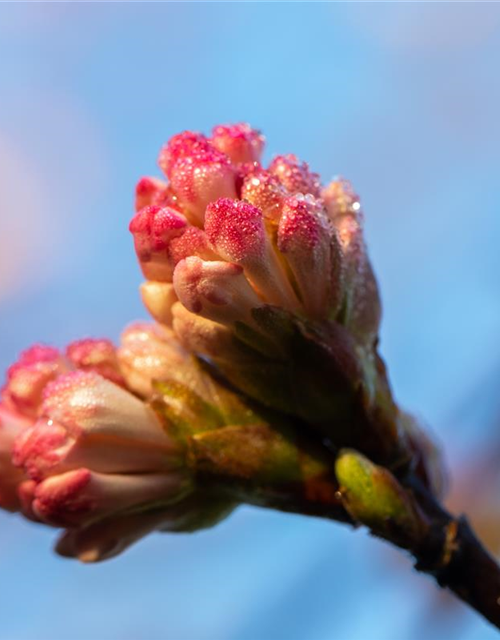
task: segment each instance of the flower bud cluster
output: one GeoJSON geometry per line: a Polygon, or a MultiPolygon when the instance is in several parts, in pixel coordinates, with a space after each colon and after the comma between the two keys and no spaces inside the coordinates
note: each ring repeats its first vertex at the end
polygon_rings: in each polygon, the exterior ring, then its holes
{"type": "MultiPolygon", "coordinates": [[[[359,200],[347,180],[335,179],[323,190],[317,174],[292,154],[276,156],[266,168],[261,164],[264,136],[246,124],[215,126],[211,137],[187,131],[173,137],[161,150],[159,164],[168,181],[162,182],[155,178],[142,178],[137,185],[137,212],[130,225],[138,258],[147,283],[142,287],[145,305],[159,322],[169,324],[173,321],[178,326],[179,305],[175,305],[177,298],[189,313],[232,330],[237,321],[252,325],[252,311],[267,305],[273,305],[312,321],[338,320],[350,327],[361,342],[372,342],[376,338],[380,316],[378,293],[364,245],[359,200]]],[[[183,339],[189,343],[191,337],[181,330],[183,339]]]]}
{"type": "MultiPolygon", "coordinates": [[[[134,530],[134,514],[145,512],[162,513],[161,525],[166,526],[172,506],[192,494],[193,484],[192,475],[186,465],[184,447],[165,421],[144,400],[152,395],[154,380],[174,375],[182,376],[181,370],[188,357],[185,351],[167,330],[152,324],[136,323],[125,330],[118,350],[109,340],[86,339],[71,343],[63,353],[55,348],[37,345],[22,353],[18,361],[9,368],[0,403],[0,506],[13,511],[20,510],[28,518],[72,531],[65,536],[65,553],[70,555],[68,541],[73,539],[73,554],[88,560],[102,559],[119,551],[122,545],[97,552],[89,542],[103,528],[108,531],[109,522],[127,522],[128,535],[139,537],[134,530]]],[[[141,532],[146,520],[135,517],[136,526],[141,532]]]]}
{"type": "Polygon", "coordinates": [[[143,177],[137,187],[137,210],[130,224],[138,259],[146,281],[141,289],[144,303],[156,321],[173,329],[183,344],[192,352],[209,359],[239,390],[270,407],[315,423],[338,446],[356,446],[351,422],[363,413],[356,438],[366,438],[366,451],[378,458],[395,453],[397,440],[396,411],[376,348],[381,311],[377,284],[366,252],[359,199],[348,181],[338,177],[323,187],[317,174],[293,154],[277,155],[267,166],[263,164],[264,136],[246,124],[215,126],[210,137],[189,130],[172,137],[160,151],[159,164],[167,181],[143,177]],[[379,425],[371,425],[375,415],[379,425]],[[371,443],[366,431],[372,431],[371,443]]]}
{"type": "Polygon", "coordinates": [[[417,510],[389,469],[410,469],[437,495],[442,487],[440,458],[415,421],[396,407],[377,347],[381,309],[376,281],[366,252],[359,199],[348,181],[339,178],[322,187],[319,176],[293,154],[278,155],[266,167],[262,162],[265,138],[247,124],[215,126],[210,137],[189,130],[175,136],[160,150],[159,165],[166,178],[143,177],[136,187],[136,212],[129,226],[145,281],[141,287],[142,299],[156,323],[134,323],[123,332],[118,348],[104,338],[75,341],[63,351],[40,344],[26,350],[9,370],[0,397],[0,506],[42,523],[65,529],[56,547],[59,554],[91,562],[112,557],[152,530],[187,531],[210,526],[228,514],[240,501],[367,524],[379,536],[390,537],[396,529],[404,545],[411,546],[424,528],[417,510]]]}

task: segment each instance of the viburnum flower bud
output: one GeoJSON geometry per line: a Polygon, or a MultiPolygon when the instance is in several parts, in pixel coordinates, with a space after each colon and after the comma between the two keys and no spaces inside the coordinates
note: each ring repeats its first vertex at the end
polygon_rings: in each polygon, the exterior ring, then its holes
{"type": "Polygon", "coordinates": [[[120,370],[116,349],[112,342],[107,339],[98,339],[89,338],[75,341],[69,344],[66,349],[66,356],[75,368],[86,371],[93,371],[112,381],[119,385],[124,385],[124,380],[120,370]]]}
{"type": "Polygon", "coordinates": [[[143,177],[138,182],[136,186],[135,211],[138,211],[147,206],[156,205],[161,205],[162,201],[167,198],[168,186],[166,182],[154,177],[143,177]]]}
{"type": "MultiPolygon", "coordinates": [[[[179,261],[191,255],[196,255],[204,259],[217,259],[217,255],[211,247],[206,234],[202,229],[190,225],[185,217],[172,208],[153,205],[138,211],[130,223],[129,228],[134,237],[135,250],[144,275],[149,281],[164,282],[171,282],[174,268],[179,261]]],[[[157,298],[156,302],[158,306],[163,306],[157,298]]]]}
{"type": "Polygon", "coordinates": [[[277,242],[279,250],[284,254],[294,276],[306,313],[312,318],[326,318],[331,314],[332,308],[336,309],[340,301],[339,280],[341,265],[340,247],[337,234],[333,232],[323,211],[323,204],[312,196],[298,194],[287,198],[284,202],[282,215],[279,224],[277,242]],[[322,279],[326,282],[324,286],[317,286],[322,279]]]}
{"type": "Polygon", "coordinates": [[[269,171],[276,176],[284,187],[292,194],[298,192],[305,194],[309,193],[316,197],[320,197],[321,186],[318,174],[311,172],[306,162],[300,162],[294,154],[276,156],[271,163],[269,167],[269,171]]]}
{"type": "Polygon", "coordinates": [[[218,150],[226,154],[235,163],[250,163],[259,162],[265,143],[265,139],[259,131],[251,128],[249,124],[243,123],[232,125],[220,125],[213,128],[211,142],[218,150]]]}
{"type": "Polygon", "coordinates": [[[147,279],[163,282],[169,282],[172,278],[173,266],[169,258],[168,249],[170,241],[184,232],[187,226],[187,219],[172,208],[151,205],[140,210],[131,221],[130,230],[134,236],[135,249],[144,275],[147,279]]]}
{"type": "Polygon", "coordinates": [[[215,261],[208,262],[193,256],[182,261],[178,264],[174,274],[174,284],[178,297],[187,309],[208,319],[217,322],[230,325],[236,321],[243,320],[251,323],[251,311],[262,303],[245,277],[243,269],[240,265],[227,262],[215,261]]]}
{"type": "Polygon", "coordinates": [[[36,482],[31,508],[36,517],[49,524],[60,526],[79,526],[127,510],[170,503],[179,499],[190,490],[191,480],[185,465],[182,445],[169,433],[153,410],[130,393],[94,372],[76,371],[60,376],[46,387],[40,418],[34,424],[19,435],[15,443],[13,459],[15,464],[23,467],[28,476],[36,482]]]}
{"type": "Polygon", "coordinates": [[[93,372],[75,371],[61,376],[47,386],[39,420],[30,428],[22,434],[15,447],[14,462],[25,468],[29,476],[36,480],[58,473],[82,467],[105,473],[130,473],[151,472],[179,465],[179,451],[174,442],[168,437],[154,413],[132,394],[93,372]]]}
{"type": "Polygon", "coordinates": [[[175,163],[170,172],[171,186],[187,218],[195,225],[202,226],[206,207],[211,202],[222,197],[236,198],[236,173],[228,157],[214,148],[193,155],[182,157],[175,163]]]}
{"type": "Polygon", "coordinates": [[[343,255],[346,297],[345,323],[362,344],[372,344],[377,339],[381,316],[381,303],[375,277],[367,255],[360,218],[358,215],[346,214],[338,217],[334,220],[337,229],[343,255]]]}
{"type": "Polygon", "coordinates": [[[172,175],[172,170],[176,163],[183,158],[199,154],[205,152],[209,152],[212,148],[207,137],[200,133],[189,131],[185,131],[173,136],[161,149],[158,160],[158,164],[168,178],[171,179],[172,175]]]}
{"type": "Polygon", "coordinates": [[[153,281],[147,281],[141,284],[140,289],[142,300],[146,308],[152,317],[160,324],[170,326],[172,322],[172,307],[178,299],[174,287],[172,283],[153,281]]]}
{"type": "Polygon", "coordinates": [[[17,362],[10,367],[7,372],[7,381],[2,391],[3,401],[9,404],[22,414],[31,417],[36,417],[42,398],[42,394],[47,383],[63,372],[68,370],[68,364],[57,349],[43,345],[37,344],[22,353],[17,362]]]}
{"type": "Polygon", "coordinates": [[[268,303],[292,309],[298,308],[298,300],[273,248],[265,228],[262,211],[256,207],[245,202],[223,198],[209,205],[206,210],[205,229],[208,237],[218,254],[227,261],[240,265],[262,299],[268,303]]]}
{"type": "Polygon", "coordinates": [[[121,346],[117,352],[121,370],[129,388],[142,397],[149,397],[153,392],[153,381],[176,376],[182,366],[186,364],[188,355],[184,348],[180,345],[174,333],[166,328],[151,323],[139,322],[133,324],[126,328],[121,337],[121,346]]]}
{"type": "Polygon", "coordinates": [[[100,473],[84,468],[80,468],[75,470],[49,477],[36,486],[32,506],[34,514],[42,521],[53,526],[66,527],[83,526],[110,516],[110,514],[123,512],[150,504],[154,505],[167,504],[171,501],[176,501],[189,489],[189,484],[180,473],[146,473],[122,474],[100,473]]]}

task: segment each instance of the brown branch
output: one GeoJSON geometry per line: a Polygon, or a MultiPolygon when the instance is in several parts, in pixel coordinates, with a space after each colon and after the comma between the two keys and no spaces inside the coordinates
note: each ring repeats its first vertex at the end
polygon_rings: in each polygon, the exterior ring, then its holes
{"type": "Polygon", "coordinates": [[[448,589],[492,623],[496,627],[500,629],[500,567],[485,549],[474,533],[464,515],[456,519],[446,511],[420,482],[411,476],[407,481],[407,485],[430,524],[429,530],[423,541],[412,552],[416,560],[416,569],[432,576],[441,587],[448,589]]]}

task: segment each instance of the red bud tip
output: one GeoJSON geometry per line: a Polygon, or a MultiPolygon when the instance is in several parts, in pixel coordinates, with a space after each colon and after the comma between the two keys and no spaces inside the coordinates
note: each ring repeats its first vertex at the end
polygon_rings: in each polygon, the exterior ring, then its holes
{"type": "Polygon", "coordinates": [[[189,131],[185,131],[175,135],[162,147],[158,160],[159,165],[167,177],[171,178],[171,171],[177,161],[188,156],[197,155],[198,153],[208,151],[211,147],[207,137],[200,133],[189,131]]]}
{"type": "Polygon", "coordinates": [[[119,370],[119,366],[116,354],[116,348],[110,340],[106,339],[93,339],[89,338],[71,342],[66,349],[66,356],[78,369],[88,371],[94,371],[113,382],[123,386],[124,382],[123,378],[119,370]]]}
{"type": "Polygon", "coordinates": [[[43,389],[48,382],[67,369],[67,366],[58,350],[44,345],[36,345],[22,353],[18,361],[7,370],[7,382],[2,391],[2,398],[20,413],[30,417],[36,417],[42,398],[43,389]]]}
{"type": "Polygon", "coordinates": [[[136,186],[135,201],[135,210],[136,212],[145,207],[155,204],[160,204],[160,200],[164,199],[169,185],[163,181],[154,177],[143,177],[138,182],[136,186]]]}
{"type": "Polygon", "coordinates": [[[227,156],[214,148],[196,154],[180,158],[173,167],[171,173],[171,182],[172,188],[182,206],[183,210],[193,223],[199,226],[203,225],[205,210],[208,204],[222,197],[236,198],[236,177],[235,170],[227,156]]]}
{"type": "Polygon", "coordinates": [[[141,210],[135,215],[130,224],[129,228],[133,235],[136,252],[146,279],[161,281],[171,281],[173,267],[169,259],[168,252],[169,243],[176,237],[184,233],[187,223],[186,218],[172,208],[153,205],[141,210]]]}
{"type": "Polygon", "coordinates": [[[293,309],[297,307],[297,299],[267,235],[261,210],[248,202],[223,198],[208,206],[206,212],[205,227],[208,237],[218,254],[226,260],[236,263],[243,267],[246,275],[263,301],[293,309]]]}
{"type": "Polygon", "coordinates": [[[305,162],[300,163],[297,157],[293,154],[281,155],[275,157],[269,166],[269,170],[272,174],[276,175],[281,183],[291,194],[299,192],[305,194],[311,194],[316,197],[320,196],[321,187],[320,182],[319,175],[310,171],[308,164],[305,162]]]}
{"type": "Polygon", "coordinates": [[[261,210],[247,202],[235,200],[228,198],[221,198],[207,207],[205,222],[205,228],[208,238],[215,248],[218,254],[227,260],[243,264],[250,258],[262,257],[266,240],[266,234],[261,210]]]}
{"type": "Polygon", "coordinates": [[[296,280],[304,307],[309,316],[319,318],[327,316],[332,298],[331,291],[332,258],[331,247],[334,231],[330,229],[323,211],[322,202],[316,200],[311,196],[304,196],[300,194],[286,199],[283,206],[283,211],[278,230],[278,248],[285,255],[296,280]]]}
{"type": "Polygon", "coordinates": [[[251,128],[246,122],[233,125],[220,125],[213,128],[212,135],[212,144],[219,150],[229,156],[232,161],[237,164],[244,163],[253,163],[259,161],[265,144],[265,137],[257,130],[251,128]]]}

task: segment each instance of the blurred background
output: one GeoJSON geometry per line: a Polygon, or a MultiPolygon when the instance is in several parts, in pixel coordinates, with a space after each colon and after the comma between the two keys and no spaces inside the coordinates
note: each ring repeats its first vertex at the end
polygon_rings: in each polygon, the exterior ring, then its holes
{"type": "MultiPolygon", "coordinates": [[[[0,367],[3,371],[22,349],[36,340],[61,345],[80,336],[117,336],[126,322],[144,316],[136,289],[141,280],[127,228],[136,178],[157,172],[155,161],[160,146],[170,135],[187,128],[208,132],[214,124],[244,120],[264,130],[268,140],[267,155],[293,151],[328,179],[339,172],[352,180],[363,199],[370,252],[382,287],[384,306],[382,349],[398,400],[429,423],[436,438],[446,444],[453,508],[467,511],[493,551],[500,551],[500,226],[499,193],[500,147],[498,62],[500,54],[500,4],[308,4],[261,3],[83,4],[1,4],[0,10],[0,367]]],[[[50,550],[55,532],[0,513],[0,640],[346,640],[489,639],[497,632],[413,571],[409,560],[364,533],[326,522],[243,507],[215,530],[191,535],[151,536],[119,558],[98,566],[84,566],[56,557],[50,550]]]]}

